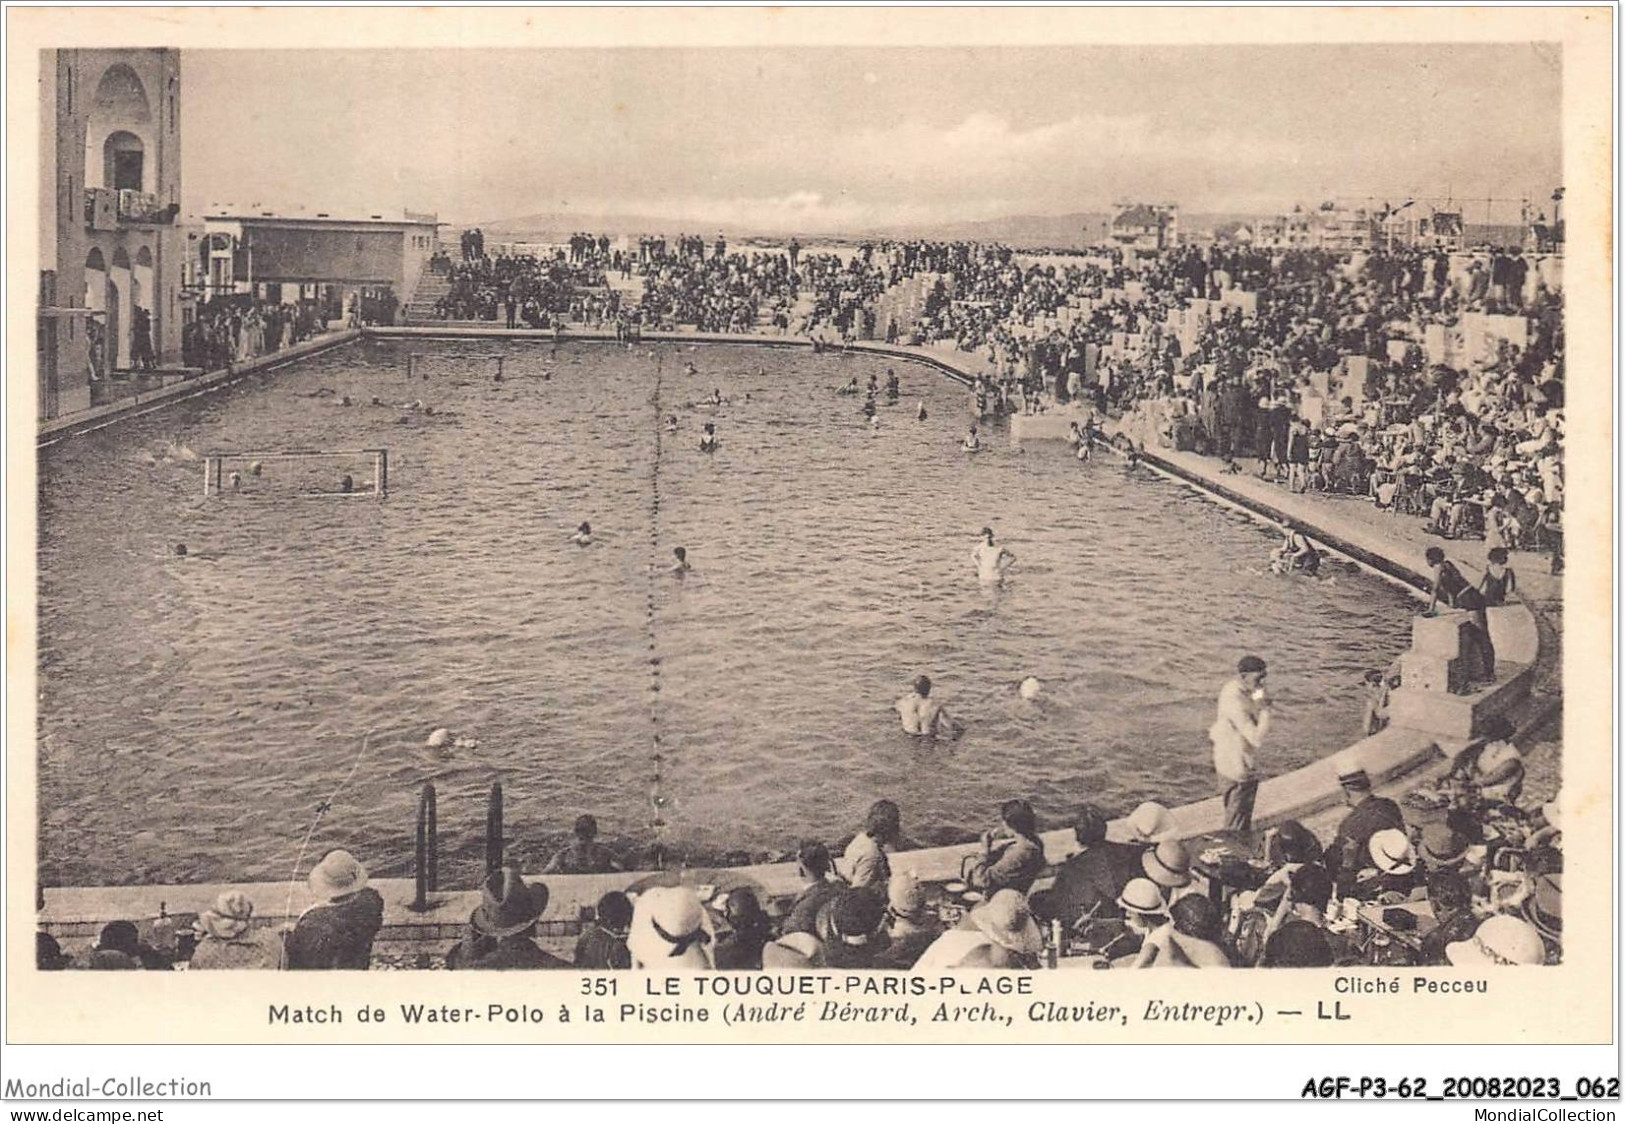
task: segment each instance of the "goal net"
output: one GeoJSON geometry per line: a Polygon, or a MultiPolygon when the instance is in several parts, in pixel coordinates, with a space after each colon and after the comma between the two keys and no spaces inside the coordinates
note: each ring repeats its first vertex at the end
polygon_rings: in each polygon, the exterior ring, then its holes
{"type": "Polygon", "coordinates": [[[204,457],[205,496],[258,495],[277,497],[315,497],[386,496],[388,489],[388,453],[385,448],[348,451],[300,451],[215,453],[204,457]]]}

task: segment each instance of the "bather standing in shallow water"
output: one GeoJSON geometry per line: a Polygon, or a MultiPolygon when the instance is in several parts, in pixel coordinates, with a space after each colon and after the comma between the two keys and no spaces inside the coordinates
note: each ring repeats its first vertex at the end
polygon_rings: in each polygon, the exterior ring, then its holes
{"type": "Polygon", "coordinates": [[[993,530],[989,527],[984,527],[981,532],[982,540],[973,549],[971,556],[977,570],[979,580],[987,584],[1001,583],[1005,574],[1016,561],[1016,556],[1005,547],[995,544],[993,530]]]}

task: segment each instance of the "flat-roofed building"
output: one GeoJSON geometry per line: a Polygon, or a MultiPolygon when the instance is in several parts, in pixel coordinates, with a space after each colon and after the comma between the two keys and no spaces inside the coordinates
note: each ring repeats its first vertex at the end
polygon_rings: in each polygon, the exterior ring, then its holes
{"type": "Polygon", "coordinates": [[[292,303],[300,299],[332,298],[346,309],[356,296],[383,297],[386,293],[401,303],[408,300],[425,265],[438,248],[437,215],[405,212],[358,215],[254,213],[222,207],[204,215],[198,249],[202,299],[239,294],[292,303]]]}

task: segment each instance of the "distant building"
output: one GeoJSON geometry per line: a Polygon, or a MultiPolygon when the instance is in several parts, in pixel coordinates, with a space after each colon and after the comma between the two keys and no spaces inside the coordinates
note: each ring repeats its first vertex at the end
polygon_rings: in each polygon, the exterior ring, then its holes
{"type": "Polygon", "coordinates": [[[422,270],[438,248],[437,215],[407,212],[358,216],[240,213],[228,208],[206,215],[192,243],[201,299],[243,294],[283,303],[320,299],[344,308],[353,294],[390,292],[401,303],[408,301],[422,270]]]}
{"type": "Polygon", "coordinates": [[[1140,204],[1124,205],[1111,222],[1111,242],[1118,247],[1151,250],[1165,249],[1176,244],[1178,240],[1178,207],[1174,205],[1140,204]]]}
{"type": "Polygon", "coordinates": [[[1368,252],[1382,245],[1381,221],[1376,213],[1364,207],[1344,206],[1321,211],[1320,216],[1320,248],[1336,252],[1368,252]]]}
{"type": "Polygon", "coordinates": [[[174,224],[180,201],[180,55],[175,49],[65,49],[41,51],[40,270],[36,345],[40,416],[47,418],[89,407],[92,381],[133,366],[137,356],[136,324],[144,321],[157,362],[171,362],[179,356],[182,320],[180,297],[183,242],[174,224]]]}
{"type": "Polygon", "coordinates": [[[1462,211],[1455,208],[1440,208],[1427,205],[1411,204],[1399,208],[1382,220],[1382,236],[1388,249],[1406,248],[1440,250],[1451,252],[1463,249],[1464,228],[1462,211]]]}
{"type": "Polygon", "coordinates": [[[1305,210],[1301,207],[1295,207],[1291,213],[1259,220],[1254,229],[1253,243],[1256,247],[1272,249],[1296,249],[1319,248],[1323,242],[1325,223],[1322,217],[1323,212],[1305,210]]]}

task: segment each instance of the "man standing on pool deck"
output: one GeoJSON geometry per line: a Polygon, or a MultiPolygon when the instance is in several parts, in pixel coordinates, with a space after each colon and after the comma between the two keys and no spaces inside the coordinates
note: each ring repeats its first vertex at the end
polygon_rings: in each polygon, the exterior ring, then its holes
{"type": "Polygon", "coordinates": [[[1015,555],[1003,546],[995,545],[993,530],[989,527],[984,527],[981,532],[982,540],[973,548],[972,559],[977,568],[979,580],[985,583],[1001,583],[1005,573],[1016,560],[1015,555]]]}
{"type": "Polygon", "coordinates": [[[1267,664],[1258,657],[1249,654],[1238,661],[1236,677],[1225,683],[1219,694],[1216,719],[1209,732],[1213,747],[1215,772],[1228,784],[1223,795],[1226,829],[1241,832],[1250,831],[1259,778],[1256,754],[1270,728],[1272,716],[1269,699],[1263,688],[1267,664]]]}
{"type": "Polygon", "coordinates": [[[963,730],[937,701],[929,697],[932,686],[930,678],[923,675],[916,679],[912,692],[900,698],[896,704],[905,732],[914,736],[930,737],[943,736],[956,739],[963,730]]]}

